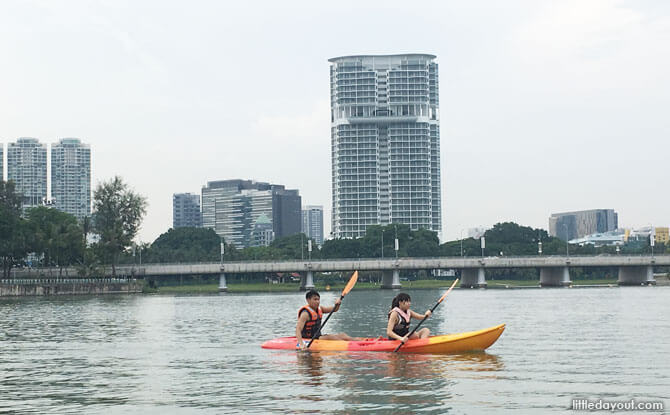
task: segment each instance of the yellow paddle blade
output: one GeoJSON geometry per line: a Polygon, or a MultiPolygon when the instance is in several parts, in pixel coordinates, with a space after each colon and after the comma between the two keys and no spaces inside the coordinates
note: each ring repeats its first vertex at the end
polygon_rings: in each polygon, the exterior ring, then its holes
{"type": "Polygon", "coordinates": [[[459,280],[458,277],[452,284],[451,286],[439,300],[438,303],[441,303],[447,296],[451,290],[452,290],[459,280]]]}
{"type": "Polygon", "coordinates": [[[358,271],[355,271],[347,284],[343,290],[341,296],[344,297],[353,288],[357,281],[358,277],[358,271]]]}

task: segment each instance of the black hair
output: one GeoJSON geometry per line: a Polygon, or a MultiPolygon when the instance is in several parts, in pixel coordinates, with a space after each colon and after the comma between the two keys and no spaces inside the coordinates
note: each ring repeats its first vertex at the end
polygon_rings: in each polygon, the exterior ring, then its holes
{"type": "Polygon", "coordinates": [[[392,301],[391,310],[389,313],[389,317],[391,313],[391,312],[394,308],[399,307],[399,303],[405,301],[411,301],[411,297],[407,294],[405,293],[400,293],[394,297],[392,301]]]}
{"type": "Polygon", "coordinates": [[[305,298],[308,300],[313,297],[315,296],[320,298],[320,294],[316,291],[312,289],[313,290],[310,290],[306,293],[305,298]]]}

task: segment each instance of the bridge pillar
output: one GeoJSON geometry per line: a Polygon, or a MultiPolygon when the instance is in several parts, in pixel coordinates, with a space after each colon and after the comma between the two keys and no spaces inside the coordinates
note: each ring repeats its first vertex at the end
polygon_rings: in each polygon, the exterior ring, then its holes
{"type": "Polygon", "coordinates": [[[460,287],[467,288],[486,288],[487,284],[485,278],[485,269],[482,267],[478,268],[468,268],[462,269],[461,274],[461,280],[460,287]]]}
{"type": "Polygon", "coordinates": [[[631,285],[655,285],[656,281],[653,274],[653,266],[620,266],[618,273],[618,285],[622,286],[631,285]]]}
{"type": "Polygon", "coordinates": [[[383,270],[381,289],[397,289],[401,288],[401,285],[399,275],[399,271],[397,268],[392,270],[383,270]]]}
{"type": "Polygon", "coordinates": [[[555,287],[570,286],[572,283],[570,279],[569,272],[569,268],[566,266],[562,267],[545,267],[540,269],[540,287],[555,287]]]}
{"type": "Polygon", "coordinates": [[[301,281],[300,290],[303,291],[314,289],[313,275],[313,271],[307,271],[305,275],[301,274],[301,281]]]}
{"type": "Polygon", "coordinates": [[[220,272],[219,288],[219,292],[226,292],[228,291],[227,287],[225,274],[222,272],[221,274],[220,272]]]}

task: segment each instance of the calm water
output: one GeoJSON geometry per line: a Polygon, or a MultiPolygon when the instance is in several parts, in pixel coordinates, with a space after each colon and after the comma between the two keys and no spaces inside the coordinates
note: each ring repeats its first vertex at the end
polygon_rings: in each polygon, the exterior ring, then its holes
{"type": "MultiPolygon", "coordinates": [[[[303,353],[261,350],[260,341],[293,333],[297,309],[305,302],[302,294],[182,296],[125,296],[0,299],[0,412],[65,413],[399,413],[513,413],[569,412],[571,398],[588,397],[615,400],[664,400],[666,409],[670,407],[670,287],[490,290],[455,290],[425,325],[437,333],[476,330],[504,322],[508,329],[487,353],[442,356],[371,353],[303,353]]],[[[376,336],[384,333],[386,314],[394,291],[353,291],[346,297],[341,311],[328,322],[325,332],[343,331],[356,336],[376,336]]],[[[422,312],[433,304],[443,290],[409,290],[415,311],[422,312]]],[[[322,303],[331,305],[337,293],[322,293],[322,303]]]]}

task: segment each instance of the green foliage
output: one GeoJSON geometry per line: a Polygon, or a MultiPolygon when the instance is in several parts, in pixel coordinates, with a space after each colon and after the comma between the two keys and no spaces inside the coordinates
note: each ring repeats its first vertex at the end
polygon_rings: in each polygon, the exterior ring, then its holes
{"type": "Polygon", "coordinates": [[[2,266],[3,274],[3,278],[8,278],[11,270],[14,266],[21,264],[23,260],[30,251],[28,237],[30,234],[27,228],[26,221],[21,218],[21,195],[15,190],[15,186],[12,181],[6,182],[0,180],[0,262],[2,266]]]}
{"type": "Polygon", "coordinates": [[[207,262],[218,261],[220,258],[220,245],[221,239],[212,229],[206,228],[200,228],[182,227],[184,228],[170,229],[159,236],[143,254],[146,262],[207,262]]]}
{"type": "Polygon", "coordinates": [[[95,277],[102,277],[104,274],[104,268],[100,262],[99,255],[95,253],[96,246],[92,247],[85,247],[82,260],[76,265],[77,273],[80,277],[84,278],[95,277]]]}
{"type": "Polygon", "coordinates": [[[48,207],[40,206],[27,210],[28,228],[31,233],[31,243],[32,251],[42,256],[42,266],[57,266],[62,268],[80,261],[83,255],[84,245],[81,228],[73,215],[48,207]]]}
{"type": "Polygon", "coordinates": [[[326,240],[323,245],[320,253],[322,258],[326,259],[341,258],[359,258],[361,255],[361,241],[358,239],[333,239],[331,240],[326,240]]]}
{"type": "Polygon", "coordinates": [[[99,244],[107,261],[111,262],[113,275],[115,273],[115,266],[118,262],[119,256],[124,250],[130,246],[139,229],[143,217],[146,212],[146,198],[130,190],[120,177],[116,176],[109,181],[99,184],[94,192],[93,203],[94,213],[94,229],[100,236],[99,244]]]}

